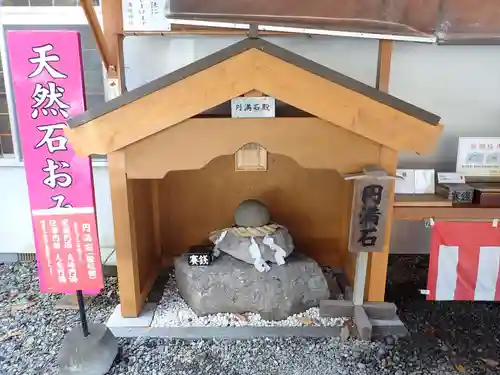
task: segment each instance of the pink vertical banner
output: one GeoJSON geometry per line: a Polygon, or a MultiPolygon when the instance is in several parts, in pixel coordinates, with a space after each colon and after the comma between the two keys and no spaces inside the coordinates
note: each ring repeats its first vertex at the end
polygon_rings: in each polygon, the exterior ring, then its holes
{"type": "Polygon", "coordinates": [[[87,293],[96,294],[103,286],[103,280],[98,237],[91,158],[77,156],[64,135],[67,119],[85,111],[85,97],[80,37],[79,32],[67,31],[8,31],[7,36],[8,50],[20,137],[29,192],[41,292],[56,293],[73,293],[77,290],[83,290],[87,293]]]}

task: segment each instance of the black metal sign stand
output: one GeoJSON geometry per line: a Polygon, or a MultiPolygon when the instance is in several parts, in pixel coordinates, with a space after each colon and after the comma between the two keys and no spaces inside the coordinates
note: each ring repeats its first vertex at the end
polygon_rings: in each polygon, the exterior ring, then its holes
{"type": "Polygon", "coordinates": [[[77,298],[79,309],[80,319],[81,321],[83,334],[85,338],[89,336],[89,331],[85,308],[84,298],[82,290],[77,290],[77,298]]]}
{"type": "Polygon", "coordinates": [[[86,316],[84,296],[82,290],[76,290],[80,320],[82,327],[75,327],[69,332],[64,337],[59,354],[59,367],[61,375],[105,375],[110,369],[118,354],[118,342],[112,333],[105,324],[89,323],[86,316]]]}

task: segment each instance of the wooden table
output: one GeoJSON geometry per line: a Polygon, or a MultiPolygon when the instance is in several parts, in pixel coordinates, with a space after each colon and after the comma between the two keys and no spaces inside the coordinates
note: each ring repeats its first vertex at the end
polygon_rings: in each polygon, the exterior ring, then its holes
{"type": "Polygon", "coordinates": [[[431,218],[446,219],[469,220],[485,220],[500,219],[500,208],[481,208],[474,205],[453,205],[451,201],[437,195],[424,194],[416,195],[396,194],[394,205],[394,220],[422,220],[431,218]]]}

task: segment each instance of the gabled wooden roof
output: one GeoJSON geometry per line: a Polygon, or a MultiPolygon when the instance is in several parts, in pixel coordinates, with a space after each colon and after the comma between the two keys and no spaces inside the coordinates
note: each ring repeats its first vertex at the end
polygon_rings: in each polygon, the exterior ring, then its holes
{"type": "Polygon", "coordinates": [[[436,115],[292,52],[259,38],[248,38],[175,71],[81,114],[68,121],[70,129],[66,133],[76,151],[81,154],[107,154],[176,124],[235,97],[255,89],[376,142],[399,151],[407,150],[422,153],[429,151],[441,132],[440,117],[436,115]]]}

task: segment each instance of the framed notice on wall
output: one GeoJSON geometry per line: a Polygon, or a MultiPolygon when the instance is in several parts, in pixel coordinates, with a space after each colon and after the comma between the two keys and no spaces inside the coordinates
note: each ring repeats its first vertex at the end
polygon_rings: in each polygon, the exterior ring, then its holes
{"type": "Polygon", "coordinates": [[[134,32],[153,31],[170,31],[171,27],[165,15],[165,10],[169,0],[122,0],[123,18],[123,23],[124,31],[134,32]]]}
{"type": "Polygon", "coordinates": [[[462,173],[466,176],[500,176],[500,137],[460,137],[458,146],[456,172],[462,173]]]}

